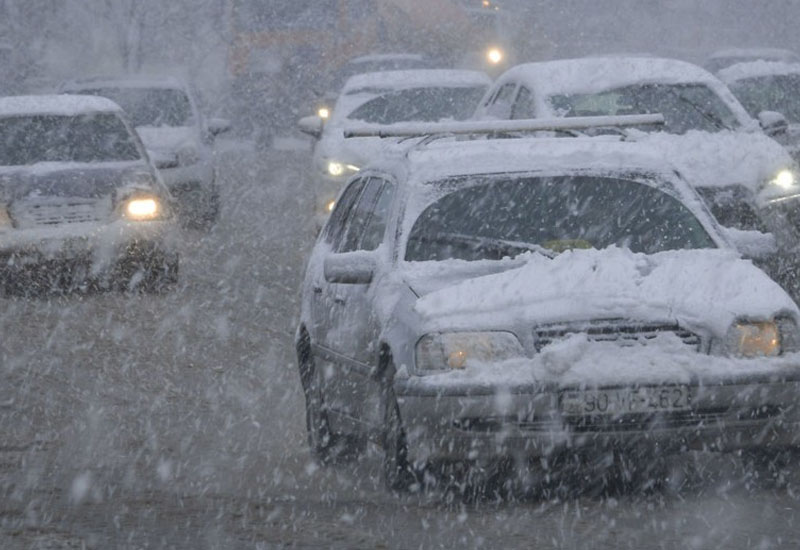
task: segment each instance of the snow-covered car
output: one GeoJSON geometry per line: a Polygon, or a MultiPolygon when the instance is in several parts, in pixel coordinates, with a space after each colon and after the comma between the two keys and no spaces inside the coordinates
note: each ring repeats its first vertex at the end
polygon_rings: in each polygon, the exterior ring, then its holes
{"type": "Polygon", "coordinates": [[[771,259],[773,275],[800,297],[793,264],[800,239],[800,182],[796,164],[784,147],[766,134],[738,101],[725,84],[702,68],[679,60],[639,57],[598,57],[525,64],[512,68],[497,79],[476,112],[477,119],[520,119],[661,113],[666,124],[627,132],[626,139],[648,142],[673,162],[702,195],[718,220],[727,227],[772,232],[778,240],[778,255],[771,259]]]}
{"type": "Polygon", "coordinates": [[[89,284],[112,287],[156,289],[177,280],[179,259],[173,236],[175,228],[169,192],[150,163],[144,148],[119,106],[107,99],[93,96],[62,95],[58,96],[21,96],[0,98],[0,278],[4,287],[11,292],[47,291],[52,287],[78,287],[89,284]]]}
{"type": "Polygon", "coordinates": [[[478,71],[442,70],[389,71],[356,75],[346,83],[327,122],[317,116],[307,117],[300,121],[301,130],[319,138],[312,153],[315,199],[315,219],[320,227],[332,209],[335,198],[347,178],[382,150],[387,145],[377,138],[345,139],[343,129],[360,124],[389,126],[409,121],[430,122],[450,120],[463,120],[471,117],[480,99],[490,84],[488,76],[478,71]]]}
{"type": "Polygon", "coordinates": [[[220,196],[211,148],[214,136],[229,129],[229,123],[222,119],[206,120],[199,111],[196,101],[189,87],[179,80],[171,77],[165,78],[139,77],[141,78],[96,79],[67,83],[60,86],[63,93],[103,96],[119,104],[127,113],[176,201],[178,216],[185,224],[193,226],[208,226],[218,218],[220,206],[220,196]]]}
{"type": "Polygon", "coordinates": [[[736,64],[757,61],[766,61],[788,63],[800,63],[800,57],[794,52],[789,50],[776,48],[735,48],[718,51],[709,56],[703,65],[707,70],[713,73],[717,73],[722,70],[736,64]]]}
{"type": "Polygon", "coordinates": [[[426,464],[454,460],[483,465],[504,459],[531,460],[530,467],[540,472],[565,454],[623,449],[662,456],[691,449],[777,452],[800,444],[800,362],[797,306],[781,287],[737,252],[728,239],[745,234],[723,230],[693,188],[656,147],[604,137],[534,138],[435,142],[381,159],[350,179],[312,252],[302,290],[302,308],[296,343],[300,376],[305,393],[310,447],[320,461],[357,454],[370,439],[384,448],[383,471],[390,488],[408,486],[426,464]]]}
{"type": "Polygon", "coordinates": [[[718,76],[726,83],[748,112],[754,117],[765,118],[771,116],[786,123],[786,132],[775,136],[775,139],[785,145],[796,160],[800,160],[800,91],[800,62],[794,63],[758,61],[734,65],[719,72],[718,76]]]}

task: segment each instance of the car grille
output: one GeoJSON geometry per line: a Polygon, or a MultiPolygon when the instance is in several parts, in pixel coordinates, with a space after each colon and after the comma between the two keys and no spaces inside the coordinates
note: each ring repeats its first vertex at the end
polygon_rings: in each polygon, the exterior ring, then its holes
{"type": "Polygon", "coordinates": [[[783,413],[782,408],[775,406],[762,406],[757,408],[734,410],[724,407],[693,410],[611,416],[598,415],[594,416],[583,416],[543,417],[537,420],[521,420],[515,417],[464,418],[454,421],[454,427],[463,431],[486,433],[502,432],[508,428],[513,427],[524,431],[546,433],[558,429],[565,428],[574,433],[605,433],[690,428],[702,429],[732,421],[737,422],[762,421],[780,417],[783,413]]]}
{"type": "Polygon", "coordinates": [[[589,341],[604,342],[615,342],[623,346],[632,346],[638,344],[646,345],[650,341],[662,334],[670,333],[676,336],[687,346],[699,352],[702,340],[698,335],[677,325],[641,323],[637,324],[610,322],[595,322],[581,325],[564,325],[541,327],[534,331],[536,349],[540,351],[548,345],[572,334],[586,334],[589,341]]]}
{"type": "Polygon", "coordinates": [[[112,208],[110,196],[99,199],[75,198],[54,198],[28,199],[14,203],[11,210],[11,216],[18,228],[27,228],[104,221],[110,217],[112,208]]]}

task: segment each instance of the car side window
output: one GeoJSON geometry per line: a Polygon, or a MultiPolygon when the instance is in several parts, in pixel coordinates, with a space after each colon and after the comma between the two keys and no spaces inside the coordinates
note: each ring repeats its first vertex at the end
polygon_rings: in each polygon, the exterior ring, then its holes
{"type": "Polygon", "coordinates": [[[386,180],[381,188],[373,209],[372,214],[365,228],[359,248],[360,250],[371,251],[377,249],[383,240],[394,197],[394,185],[386,180]]]}
{"type": "Polygon", "coordinates": [[[512,119],[531,119],[536,118],[532,92],[528,88],[521,86],[517,95],[512,111],[512,119]]]}
{"type": "Polygon", "coordinates": [[[325,242],[329,243],[335,251],[337,249],[345,229],[349,214],[362,191],[366,182],[365,178],[361,178],[355,180],[349,185],[336,204],[332,212],[325,229],[325,242]]]}
{"type": "Polygon", "coordinates": [[[365,229],[369,222],[379,193],[384,182],[380,179],[376,178],[370,178],[354,207],[351,209],[346,222],[343,237],[340,241],[339,246],[334,248],[335,251],[341,253],[354,251],[359,249],[359,244],[365,229]]]}
{"type": "Polygon", "coordinates": [[[512,82],[504,84],[500,89],[489,107],[488,106],[487,112],[490,116],[500,119],[510,119],[512,102],[517,84],[512,82]]]}

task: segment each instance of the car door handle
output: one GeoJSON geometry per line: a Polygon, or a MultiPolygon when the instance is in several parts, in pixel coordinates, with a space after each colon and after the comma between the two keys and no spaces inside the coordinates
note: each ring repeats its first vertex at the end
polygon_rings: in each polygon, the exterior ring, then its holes
{"type": "Polygon", "coordinates": [[[321,294],[323,290],[321,286],[313,286],[312,289],[313,293],[317,294],[321,294]]]}
{"type": "Polygon", "coordinates": [[[340,296],[334,295],[333,299],[333,303],[343,305],[346,303],[346,299],[344,296],[340,296]]]}

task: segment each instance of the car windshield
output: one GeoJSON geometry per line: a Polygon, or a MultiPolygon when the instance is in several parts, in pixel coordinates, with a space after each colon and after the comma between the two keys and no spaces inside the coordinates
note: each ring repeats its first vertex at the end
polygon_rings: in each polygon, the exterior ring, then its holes
{"type": "Polygon", "coordinates": [[[716,93],[707,86],[700,84],[669,85],[665,84],[639,84],[596,93],[563,95],[550,96],[550,103],[557,114],[565,117],[643,114],[663,113],[666,123],[664,127],[653,127],[675,134],[683,134],[691,130],[699,130],[713,132],[735,128],[739,125],[735,116],[716,93]]]}
{"type": "Polygon", "coordinates": [[[361,105],[348,115],[348,119],[383,125],[409,121],[434,122],[445,120],[464,120],[472,116],[479,101],[486,90],[486,86],[475,86],[471,87],[434,87],[414,88],[386,93],[361,105]]]}
{"type": "Polygon", "coordinates": [[[568,249],[619,246],[638,252],[650,254],[666,250],[712,248],[716,245],[694,214],[675,198],[649,185],[630,180],[591,176],[561,176],[557,177],[521,177],[484,180],[450,192],[426,208],[417,219],[409,234],[405,257],[406,261],[434,261],[450,259],[475,260],[496,260],[530,251],[553,255],[568,249]]]}
{"type": "Polygon", "coordinates": [[[97,88],[79,91],[83,94],[102,96],[110,99],[122,107],[126,112],[136,127],[158,127],[165,126],[169,127],[186,126],[193,124],[192,110],[190,100],[182,90],[176,89],[148,88],[97,88]]]}
{"type": "Polygon", "coordinates": [[[800,123],[800,96],[797,91],[800,87],[800,74],[790,74],[788,75],[772,75],[763,77],[743,79],[730,85],[731,89],[749,113],[755,117],[762,111],[777,111],[784,115],[789,122],[800,123]]]}
{"type": "Polygon", "coordinates": [[[0,119],[0,166],[19,166],[30,165],[41,162],[78,162],[82,163],[136,160],[142,158],[134,138],[120,118],[114,114],[106,113],[75,116],[43,115],[13,116],[0,119]]]}

